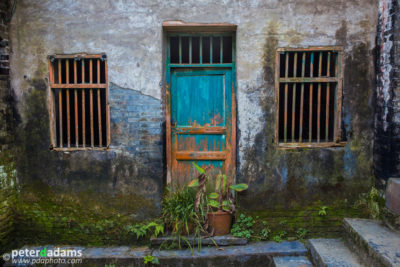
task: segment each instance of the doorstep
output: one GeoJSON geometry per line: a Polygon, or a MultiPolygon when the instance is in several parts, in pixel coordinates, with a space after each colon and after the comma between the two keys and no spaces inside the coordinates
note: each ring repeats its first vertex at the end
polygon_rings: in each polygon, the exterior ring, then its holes
{"type": "MultiPolygon", "coordinates": [[[[223,236],[201,237],[201,246],[229,246],[246,245],[248,242],[246,238],[241,238],[230,235],[225,235],[223,236]]],[[[158,237],[149,239],[152,247],[158,247],[164,244],[170,244],[173,242],[177,242],[177,237],[171,236],[165,237],[158,237]]],[[[181,246],[186,247],[190,244],[190,246],[196,246],[200,243],[198,237],[191,236],[185,237],[186,241],[181,238],[181,246]]]]}
{"type": "MultiPolygon", "coordinates": [[[[116,247],[104,247],[100,248],[86,247],[60,246],[60,249],[66,248],[71,249],[82,249],[83,260],[82,264],[74,264],[73,267],[82,266],[98,266],[104,267],[105,265],[126,266],[136,266],[134,267],[144,266],[144,258],[147,254],[158,258],[161,266],[236,266],[240,267],[257,266],[269,266],[272,262],[273,256],[303,256],[307,254],[307,250],[301,242],[297,241],[285,241],[278,243],[277,242],[256,242],[245,245],[237,246],[215,247],[216,246],[204,247],[199,251],[197,249],[165,250],[142,248],[116,247]]],[[[43,247],[24,247],[23,249],[43,249],[43,247]]],[[[6,263],[4,266],[13,266],[6,263]]],[[[48,248],[52,246],[44,246],[48,248]]]]}

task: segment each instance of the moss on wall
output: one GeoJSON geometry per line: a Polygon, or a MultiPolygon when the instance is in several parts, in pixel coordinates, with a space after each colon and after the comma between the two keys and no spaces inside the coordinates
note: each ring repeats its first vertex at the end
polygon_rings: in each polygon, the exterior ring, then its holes
{"type": "MultiPolygon", "coordinates": [[[[331,202],[326,205],[320,201],[316,201],[308,205],[304,205],[300,208],[284,209],[280,207],[277,207],[273,210],[244,211],[244,213],[250,215],[258,221],[265,221],[267,226],[271,231],[269,237],[272,238],[282,230],[287,233],[286,239],[298,239],[297,232],[300,229],[305,229],[307,232],[307,238],[320,237],[340,237],[342,234],[342,222],[344,217],[368,217],[368,211],[362,209],[356,208],[346,201],[339,201],[331,202]],[[326,215],[319,214],[326,206],[326,215]]],[[[261,224],[256,224],[260,227],[260,229],[254,228],[257,233],[265,226],[261,224]]],[[[243,211],[240,209],[239,213],[243,211]]]]}
{"type": "Polygon", "coordinates": [[[14,214],[15,204],[17,199],[16,180],[16,176],[15,163],[12,151],[8,150],[3,150],[5,151],[0,151],[0,254],[4,253],[8,249],[15,247],[16,243],[14,238],[14,234],[16,229],[14,220],[15,218],[14,214]]]}
{"type": "Polygon", "coordinates": [[[132,245],[138,243],[132,233],[128,230],[129,226],[146,219],[155,217],[159,214],[162,182],[162,172],[143,163],[143,159],[121,151],[97,151],[57,152],[50,149],[49,120],[47,106],[47,87],[46,80],[38,78],[27,81],[30,89],[19,108],[23,121],[17,128],[15,161],[18,172],[19,190],[18,197],[13,208],[14,214],[13,224],[16,231],[13,237],[17,242],[17,247],[26,244],[71,244],[94,245],[117,244],[132,245]]]}
{"type": "Polygon", "coordinates": [[[148,15],[149,20],[143,20],[136,4],[120,4],[112,0],[99,6],[96,1],[76,2],[72,7],[65,1],[57,4],[34,1],[21,1],[15,14],[11,31],[14,51],[11,63],[15,74],[12,80],[13,89],[19,100],[16,111],[21,118],[16,137],[15,158],[20,186],[20,197],[16,203],[17,226],[20,240],[28,243],[131,244],[131,236],[125,234],[124,226],[156,215],[159,211],[164,172],[161,136],[161,89],[158,84],[162,77],[161,21],[168,19],[169,14],[181,14],[178,19],[188,21],[216,22],[222,18],[228,22],[238,24],[237,40],[238,94],[238,181],[249,183],[249,190],[239,195],[239,204],[242,210],[256,214],[276,224],[275,218],[286,218],[292,228],[310,222],[317,229],[337,227],[341,217],[357,215],[350,207],[359,193],[368,191],[372,181],[371,151],[373,130],[373,58],[368,41],[375,36],[375,25],[364,23],[376,15],[376,1],[363,1],[363,9],[357,3],[341,0],[333,3],[326,1],[278,1],[233,1],[229,4],[206,5],[201,1],[190,1],[184,5],[160,2],[154,5],[141,4],[140,9],[148,15]],[[278,150],[274,144],[275,118],[274,87],[275,51],[278,46],[334,45],[345,45],[343,116],[343,138],[348,142],[344,148],[278,150]],[[105,51],[109,59],[109,76],[111,96],[111,138],[115,145],[110,151],[57,152],[50,150],[49,121],[47,106],[47,65],[46,58],[47,54],[82,52],[97,53],[105,51]],[[159,127],[149,123],[147,129],[137,129],[143,122],[129,124],[129,120],[146,120],[160,122],[159,127]],[[322,204],[329,207],[326,218],[313,217],[322,204]],[[105,10],[108,15],[99,20],[99,14],[105,10]]]}
{"type": "MultiPolygon", "coordinates": [[[[331,224],[337,232],[342,216],[366,215],[362,211],[352,210],[352,206],[361,193],[368,192],[373,183],[372,158],[373,116],[373,66],[372,62],[373,52],[368,49],[369,43],[357,43],[344,52],[344,72],[342,126],[342,140],[347,141],[346,147],[281,150],[275,144],[274,136],[275,128],[275,105],[272,93],[267,95],[259,100],[259,105],[263,111],[264,117],[262,130],[255,135],[254,145],[243,149],[243,158],[240,165],[238,181],[249,183],[249,190],[239,195],[239,203],[243,211],[260,214],[271,222],[278,213],[281,218],[286,217],[294,222],[299,219],[303,225],[309,223],[313,228],[313,221],[299,213],[315,209],[315,203],[331,207],[332,211],[341,215],[324,218],[324,223],[319,224],[328,230],[331,224]]],[[[275,51],[278,45],[276,27],[274,23],[269,23],[265,31],[266,35],[264,50],[264,86],[268,92],[274,88],[272,73],[274,66],[275,51]]],[[[346,39],[346,32],[343,28],[338,29],[341,42],[346,39]]]]}
{"type": "Polygon", "coordinates": [[[111,196],[107,194],[101,194],[91,191],[77,192],[60,192],[42,183],[38,182],[23,187],[20,192],[16,207],[15,223],[18,230],[15,237],[21,244],[41,244],[45,243],[58,244],[76,244],[97,246],[109,244],[122,245],[132,245],[138,242],[132,233],[129,231],[128,227],[144,219],[135,217],[135,212],[139,213],[148,210],[154,210],[154,217],[157,211],[153,202],[144,198],[132,195],[127,196],[121,195],[111,196]]]}

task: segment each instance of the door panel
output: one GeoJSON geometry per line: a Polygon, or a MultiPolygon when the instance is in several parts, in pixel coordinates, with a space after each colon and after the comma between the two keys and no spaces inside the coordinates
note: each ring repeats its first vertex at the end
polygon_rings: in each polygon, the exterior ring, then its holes
{"type": "Polygon", "coordinates": [[[192,164],[194,162],[207,169],[211,174],[222,173],[233,174],[232,157],[232,93],[232,77],[230,69],[206,70],[184,69],[171,71],[171,152],[171,165],[172,184],[181,186],[187,183],[194,177],[198,175],[192,164]]]}

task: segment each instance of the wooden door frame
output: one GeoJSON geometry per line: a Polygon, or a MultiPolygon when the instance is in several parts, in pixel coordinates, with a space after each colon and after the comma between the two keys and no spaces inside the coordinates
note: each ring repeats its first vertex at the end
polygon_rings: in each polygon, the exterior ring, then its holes
{"type": "Polygon", "coordinates": [[[231,162],[224,162],[230,164],[232,172],[232,176],[235,181],[236,174],[236,145],[237,118],[236,91],[237,84],[236,79],[236,24],[234,30],[222,31],[222,32],[217,29],[220,26],[214,26],[215,31],[201,31],[201,27],[208,24],[197,24],[199,31],[193,30],[192,26],[190,27],[190,31],[184,32],[178,25],[177,31],[173,31],[171,28],[166,29],[163,23],[165,37],[164,39],[164,48],[163,64],[165,64],[163,94],[164,95],[166,127],[166,158],[167,176],[166,178],[167,184],[171,184],[172,180],[172,151],[171,128],[171,69],[176,68],[211,68],[216,69],[220,68],[231,69],[232,84],[231,87],[232,92],[231,109],[231,129],[230,144],[231,162]],[[206,36],[214,35],[214,34],[219,36],[228,35],[232,36],[232,63],[220,64],[171,64],[169,55],[170,47],[169,38],[172,35],[199,36],[205,35],[206,36]]]}

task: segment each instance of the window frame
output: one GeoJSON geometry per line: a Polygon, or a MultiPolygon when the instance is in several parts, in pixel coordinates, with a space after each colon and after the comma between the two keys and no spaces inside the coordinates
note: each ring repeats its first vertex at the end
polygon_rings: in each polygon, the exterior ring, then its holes
{"type": "MultiPolygon", "coordinates": [[[[110,114],[109,95],[108,70],[107,57],[105,53],[96,54],[78,53],[72,54],[54,54],[48,56],[49,79],[48,88],[48,105],[50,124],[50,149],[56,151],[79,151],[96,150],[100,151],[109,150],[111,140],[110,133],[110,114]],[[56,89],[68,89],[72,90],[77,89],[105,89],[105,111],[106,119],[105,117],[106,126],[106,143],[102,147],[89,145],[76,147],[72,142],[69,146],[60,146],[57,142],[57,132],[56,125],[57,121],[56,116],[56,105],[54,91],[56,89]],[[76,59],[76,58],[83,59],[92,59],[96,60],[99,59],[104,61],[104,83],[82,83],[76,84],[71,82],[63,84],[55,83],[54,78],[55,77],[53,64],[53,60],[76,59]]],[[[69,129],[73,129],[72,122],[69,129]]]]}
{"type": "Polygon", "coordinates": [[[280,47],[276,49],[275,66],[275,83],[274,87],[275,99],[275,142],[277,147],[283,149],[308,148],[340,147],[344,146],[346,142],[341,141],[341,113],[342,107],[343,85],[343,46],[310,46],[308,47],[280,47]],[[335,105],[337,110],[334,110],[335,116],[333,137],[333,141],[325,142],[288,142],[284,143],[279,140],[279,102],[280,84],[284,83],[285,79],[296,79],[296,82],[300,83],[302,82],[306,83],[315,82],[328,82],[328,80],[332,80],[332,78],[337,82],[335,105]],[[337,67],[337,76],[335,77],[323,78],[319,77],[307,77],[285,78],[280,78],[280,54],[283,52],[329,52],[338,52],[337,67]]]}

